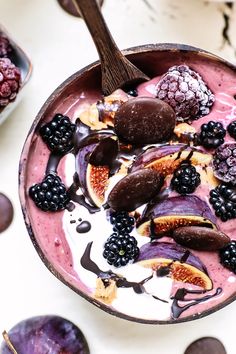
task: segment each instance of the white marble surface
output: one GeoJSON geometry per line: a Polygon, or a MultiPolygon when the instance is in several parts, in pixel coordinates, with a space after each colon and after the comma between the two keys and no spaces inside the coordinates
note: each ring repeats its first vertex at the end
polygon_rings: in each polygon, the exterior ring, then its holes
{"type": "MultiPolygon", "coordinates": [[[[56,86],[71,74],[96,59],[97,54],[89,34],[83,22],[64,13],[54,0],[0,0],[0,23],[6,27],[10,33],[32,58],[34,68],[32,77],[27,87],[23,101],[0,128],[0,191],[5,193],[12,199],[15,210],[14,220],[9,229],[0,235],[0,277],[1,281],[0,302],[0,332],[11,327],[20,320],[31,316],[45,314],[58,314],[71,320],[80,326],[88,340],[92,354],[144,353],[183,354],[186,347],[191,341],[202,336],[215,336],[223,341],[229,354],[235,354],[235,327],[236,303],[232,304],[220,311],[206,318],[188,323],[171,326],[162,326],[142,325],[115,318],[94,307],[58,281],[43,264],[36,253],[25,229],[18,198],[17,176],[18,162],[24,140],[34,118],[44,101],[56,86]]],[[[236,47],[236,38],[233,34],[236,29],[236,4],[233,10],[219,2],[210,2],[199,0],[106,0],[102,11],[120,49],[140,44],[162,42],[177,42],[189,44],[209,50],[231,61],[236,62],[234,46],[236,47]],[[231,44],[223,40],[222,33],[224,25],[223,11],[230,16],[229,38],[231,44]]]]}

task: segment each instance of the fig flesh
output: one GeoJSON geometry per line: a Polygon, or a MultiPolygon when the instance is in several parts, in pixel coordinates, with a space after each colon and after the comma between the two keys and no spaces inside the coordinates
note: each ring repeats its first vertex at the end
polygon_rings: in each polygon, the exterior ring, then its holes
{"type": "Polygon", "coordinates": [[[208,275],[205,267],[201,260],[186,249],[180,246],[173,243],[161,242],[154,241],[150,243],[144,244],[140,249],[140,253],[138,258],[136,262],[140,265],[144,267],[151,268],[156,272],[162,268],[168,268],[169,272],[169,276],[174,280],[192,284],[200,287],[206,290],[212,289],[212,282],[208,275]]]}
{"type": "Polygon", "coordinates": [[[144,236],[153,236],[151,237],[160,236],[169,233],[179,227],[185,226],[198,225],[206,226],[210,228],[216,228],[216,219],[207,203],[194,195],[182,196],[172,197],[161,201],[153,205],[148,205],[143,214],[138,227],[138,232],[144,236]]]}
{"type": "Polygon", "coordinates": [[[194,150],[184,144],[176,144],[174,145],[165,145],[158,147],[151,148],[146,151],[139,156],[134,163],[130,171],[135,171],[141,168],[148,168],[156,170],[164,176],[171,174],[178,168],[183,161],[189,161],[193,165],[208,166],[212,159],[212,155],[204,153],[200,151],[194,150]]]}
{"type": "MultiPolygon", "coordinates": [[[[8,332],[8,338],[18,354],[63,354],[61,353],[70,354],[89,354],[90,352],[86,339],[80,329],[71,322],[59,316],[47,315],[49,316],[40,316],[29,318],[18,323],[8,332]]],[[[3,354],[12,354],[12,352],[9,348],[6,342],[2,342],[0,353],[3,354]]]]}

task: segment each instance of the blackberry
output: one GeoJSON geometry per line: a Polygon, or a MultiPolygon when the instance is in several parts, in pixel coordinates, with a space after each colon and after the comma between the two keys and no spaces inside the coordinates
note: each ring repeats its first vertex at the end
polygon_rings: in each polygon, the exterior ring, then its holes
{"type": "Polygon", "coordinates": [[[174,109],[178,121],[183,121],[197,119],[210,113],[210,108],[213,104],[215,99],[213,94],[202,79],[198,73],[192,70],[186,65],[172,66],[165,75],[161,78],[156,87],[156,97],[168,103],[174,109]]]}
{"type": "Polygon", "coordinates": [[[221,264],[232,271],[236,274],[236,241],[231,241],[230,243],[220,250],[219,257],[220,255],[220,260],[221,264]]]}
{"type": "Polygon", "coordinates": [[[113,224],[113,230],[114,232],[123,233],[129,233],[133,230],[135,221],[133,217],[129,216],[130,215],[126,212],[116,212],[111,215],[110,220],[111,224],[113,224]]]}
{"type": "Polygon", "coordinates": [[[236,218],[236,192],[226,184],[220,184],[220,185],[210,191],[210,196],[209,200],[213,207],[215,211],[216,216],[220,218],[221,218],[221,220],[225,222],[230,219],[236,218]]]}
{"type": "Polygon", "coordinates": [[[9,55],[10,55],[12,51],[12,47],[8,39],[5,35],[0,32],[0,58],[9,57],[9,55]]]}
{"type": "Polygon", "coordinates": [[[56,114],[50,122],[44,125],[40,129],[40,134],[43,140],[47,145],[50,150],[55,153],[64,154],[68,152],[72,149],[73,145],[73,137],[76,127],[76,125],[72,123],[68,117],[61,114],[56,114]]]}
{"type": "Polygon", "coordinates": [[[174,190],[176,190],[178,193],[183,195],[193,193],[198,186],[199,186],[201,182],[200,178],[200,174],[197,172],[195,167],[188,163],[182,163],[179,168],[176,169],[174,173],[173,177],[171,181],[171,184],[174,190]]]}
{"type": "Polygon", "coordinates": [[[52,174],[48,174],[41,183],[36,184],[30,187],[29,191],[29,195],[36,205],[39,208],[44,211],[57,211],[65,209],[66,206],[69,200],[65,185],[61,181],[60,177],[56,175],[52,174]]]}
{"type": "Polygon", "coordinates": [[[226,134],[226,131],[223,126],[220,122],[209,121],[208,123],[204,124],[201,125],[201,131],[199,135],[199,138],[200,144],[206,148],[216,148],[224,143],[224,138],[226,134]]]}
{"type": "Polygon", "coordinates": [[[20,86],[21,78],[20,70],[12,63],[10,59],[6,58],[0,58],[0,107],[2,107],[7,106],[10,102],[14,100],[18,92],[20,86]]]}
{"type": "Polygon", "coordinates": [[[233,121],[228,125],[227,130],[230,136],[234,138],[236,141],[236,120],[234,121],[233,121]]]}
{"type": "Polygon", "coordinates": [[[134,260],[138,257],[139,253],[139,248],[137,247],[137,243],[136,239],[128,234],[120,234],[116,232],[114,232],[108,239],[105,244],[104,246],[103,257],[107,260],[108,264],[118,267],[124,266],[130,261],[134,260]]]}
{"type": "Polygon", "coordinates": [[[233,185],[236,185],[236,143],[225,143],[216,149],[215,153],[213,157],[213,172],[215,176],[216,177],[222,181],[226,183],[229,183],[233,185]]]}

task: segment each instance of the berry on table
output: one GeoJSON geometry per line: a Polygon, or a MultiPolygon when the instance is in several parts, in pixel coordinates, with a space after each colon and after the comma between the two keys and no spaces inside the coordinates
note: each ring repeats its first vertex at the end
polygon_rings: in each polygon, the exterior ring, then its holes
{"type": "Polygon", "coordinates": [[[236,241],[231,241],[230,243],[223,248],[221,249],[219,254],[220,256],[220,260],[221,264],[227,268],[232,271],[236,274],[236,241]]]}
{"type": "Polygon", "coordinates": [[[220,122],[209,121],[208,123],[204,124],[202,124],[201,129],[201,131],[199,135],[199,140],[200,144],[206,148],[216,148],[224,143],[224,138],[226,134],[226,131],[223,126],[220,122]]]}
{"type": "Polygon", "coordinates": [[[195,190],[200,184],[201,183],[200,174],[197,172],[195,167],[188,163],[182,163],[175,171],[173,177],[171,181],[171,184],[174,190],[175,190],[180,194],[184,195],[193,193],[195,190]]]}
{"type": "Polygon", "coordinates": [[[192,70],[186,65],[172,66],[165,75],[161,78],[156,87],[156,97],[168,103],[174,110],[179,121],[183,121],[197,119],[210,113],[210,108],[213,104],[215,99],[213,94],[202,79],[202,77],[196,72],[192,70]]]}
{"type": "Polygon", "coordinates": [[[138,257],[139,253],[139,249],[137,246],[137,242],[135,238],[126,233],[123,234],[115,232],[108,238],[104,246],[103,257],[107,260],[108,264],[118,267],[124,266],[131,261],[135,260],[138,257]]]}
{"type": "Polygon", "coordinates": [[[42,126],[39,131],[41,136],[43,140],[51,151],[57,153],[64,154],[68,152],[72,149],[73,145],[73,137],[76,127],[76,125],[72,123],[68,117],[61,114],[56,114],[51,121],[42,126]]]}
{"type": "Polygon", "coordinates": [[[65,185],[61,181],[60,177],[56,175],[52,174],[48,174],[41,183],[36,184],[30,187],[29,191],[29,195],[36,205],[39,208],[44,211],[57,211],[65,209],[66,206],[69,200],[65,185]]]}
{"type": "Polygon", "coordinates": [[[213,170],[215,177],[226,183],[231,183],[232,185],[236,185],[236,143],[225,143],[217,148],[213,157],[213,170]]]}
{"type": "Polygon", "coordinates": [[[0,107],[2,107],[7,106],[10,102],[14,100],[16,96],[20,86],[21,76],[19,68],[18,68],[12,63],[10,59],[6,58],[0,58],[0,107]]]}
{"type": "Polygon", "coordinates": [[[215,211],[216,216],[220,218],[221,218],[221,220],[225,222],[229,220],[230,219],[236,218],[236,192],[226,184],[220,184],[220,185],[210,191],[210,196],[209,200],[213,207],[215,211]]]}
{"type": "Polygon", "coordinates": [[[236,120],[233,121],[228,125],[227,130],[230,136],[234,138],[236,141],[236,120]]]}

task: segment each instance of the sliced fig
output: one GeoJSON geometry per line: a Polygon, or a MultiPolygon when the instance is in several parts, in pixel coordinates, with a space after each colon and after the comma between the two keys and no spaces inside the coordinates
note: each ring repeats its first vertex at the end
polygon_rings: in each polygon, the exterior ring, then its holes
{"type": "MultiPolygon", "coordinates": [[[[109,177],[109,172],[110,170],[108,165],[101,165],[95,166],[90,163],[90,157],[97,148],[100,154],[101,150],[99,144],[91,144],[80,149],[76,157],[76,170],[78,174],[81,188],[83,193],[88,199],[91,202],[100,208],[104,201],[105,191],[109,177]]],[[[98,159],[101,164],[103,153],[98,159]]],[[[108,162],[107,156],[105,161],[108,162]]]]}
{"type": "Polygon", "coordinates": [[[169,276],[176,281],[179,281],[192,284],[201,287],[206,290],[212,289],[212,282],[207,273],[207,271],[204,265],[200,259],[184,248],[178,245],[171,243],[154,241],[146,244],[141,247],[139,256],[136,262],[140,265],[144,267],[151,268],[156,272],[162,268],[169,268],[169,276]]]}
{"type": "Polygon", "coordinates": [[[215,229],[211,229],[206,227],[196,226],[189,226],[185,227],[181,227],[174,230],[173,235],[174,240],[179,244],[186,247],[197,250],[204,251],[214,251],[218,250],[222,248],[230,242],[230,238],[227,235],[220,231],[215,229]]]}
{"type": "Polygon", "coordinates": [[[184,160],[188,160],[193,165],[208,166],[212,160],[212,156],[210,155],[194,149],[194,150],[187,145],[183,144],[175,144],[173,145],[165,145],[149,149],[143,153],[137,158],[132,167],[130,171],[135,171],[141,168],[148,168],[156,170],[165,176],[173,173],[176,169],[184,160]]]}
{"type": "Polygon", "coordinates": [[[140,206],[150,201],[154,196],[158,194],[163,184],[163,179],[161,175],[156,171],[151,170],[147,169],[143,169],[129,174],[120,180],[113,188],[109,194],[107,202],[111,208],[117,211],[133,211],[140,206]]]}
{"type": "Polygon", "coordinates": [[[182,196],[172,197],[161,201],[153,205],[148,205],[143,214],[139,224],[138,231],[141,235],[148,236],[162,235],[170,232],[179,227],[183,226],[200,225],[212,228],[216,228],[216,219],[207,203],[194,195],[182,196]]]}

